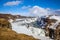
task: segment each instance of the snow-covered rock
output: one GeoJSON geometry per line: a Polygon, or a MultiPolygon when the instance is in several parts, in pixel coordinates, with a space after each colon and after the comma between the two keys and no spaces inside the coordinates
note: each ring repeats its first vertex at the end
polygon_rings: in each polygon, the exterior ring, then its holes
{"type": "Polygon", "coordinates": [[[49,18],[50,19],[55,19],[59,21],[60,21],[60,16],[56,16],[54,15],[49,18]]]}

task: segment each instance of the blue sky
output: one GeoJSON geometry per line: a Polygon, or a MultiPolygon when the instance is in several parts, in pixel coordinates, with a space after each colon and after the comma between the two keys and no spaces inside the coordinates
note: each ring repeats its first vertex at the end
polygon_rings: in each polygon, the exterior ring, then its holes
{"type": "MultiPolygon", "coordinates": [[[[43,11],[47,9],[47,10],[49,9],[49,10],[56,11],[57,10],[60,11],[60,0],[0,0],[0,13],[11,13],[11,14],[20,14],[20,15],[31,15],[31,13],[34,13],[37,14],[38,11],[40,10],[40,13],[42,13],[42,12],[45,13],[45,11],[43,11]],[[37,13],[36,10],[38,10],[37,13]],[[35,9],[34,11],[33,9],[35,9]],[[41,8],[43,8],[41,9],[41,8]],[[35,7],[35,8],[34,8],[35,7]],[[43,9],[43,10],[42,9],[43,9]],[[31,11],[32,10],[32,11],[31,11]],[[32,11],[33,11],[33,12],[32,11]],[[36,13],[35,12],[36,12],[36,13]]],[[[51,13],[51,12],[50,12],[51,13]]],[[[39,14],[38,15],[39,15],[39,14]]]]}

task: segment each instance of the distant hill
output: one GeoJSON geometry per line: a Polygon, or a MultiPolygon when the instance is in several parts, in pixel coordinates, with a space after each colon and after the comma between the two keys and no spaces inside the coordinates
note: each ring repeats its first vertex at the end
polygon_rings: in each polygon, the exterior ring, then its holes
{"type": "Polygon", "coordinates": [[[29,16],[30,17],[18,15],[6,14],[4,14],[0,13],[0,18],[4,18],[8,20],[8,19],[12,19],[23,18],[33,18],[29,16]]]}

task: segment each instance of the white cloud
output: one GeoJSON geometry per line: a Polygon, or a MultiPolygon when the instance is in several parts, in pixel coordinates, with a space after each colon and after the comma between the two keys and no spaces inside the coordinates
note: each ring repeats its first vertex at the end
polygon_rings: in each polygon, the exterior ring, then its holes
{"type": "Polygon", "coordinates": [[[22,6],[21,9],[23,10],[27,10],[31,9],[31,6],[29,5],[27,6],[22,6]]]}
{"type": "Polygon", "coordinates": [[[39,6],[32,6],[34,7],[30,6],[23,6],[20,8],[26,11],[27,10],[29,12],[27,12],[31,17],[31,15],[34,16],[42,16],[52,14],[54,13],[52,9],[48,8],[43,8],[39,6]]]}
{"type": "Polygon", "coordinates": [[[59,9],[55,11],[60,11],[60,9],[59,9]]]}
{"type": "Polygon", "coordinates": [[[60,15],[60,9],[56,10],[53,12],[57,15],[60,15]]]}
{"type": "Polygon", "coordinates": [[[60,9],[54,10],[50,8],[45,8],[38,6],[33,6],[30,11],[29,13],[34,16],[39,16],[50,15],[60,15],[60,9]]]}
{"type": "Polygon", "coordinates": [[[3,5],[6,6],[10,6],[17,5],[21,4],[22,1],[9,1],[11,2],[7,2],[3,5]]]}
{"type": "Polygon", "coordinates": [[[60,9],[56,10],[49,8],[45,8],[38,6],[32,6],[34,7],[30,6],[23,6],[20,8],[26,11],[26,10],[29,11],[25,13],[28,13],[31,17],[31,15],[34,16],[39,16],[50,15],[60,15],[60,9]]]}
{"type": "Polygon", "coordinates": [[[43,8],[39,6],[33,6],[30,11],[30,13],[35,15],[38,16],[48,15],[52,12],[50,8],[43,8]]]}

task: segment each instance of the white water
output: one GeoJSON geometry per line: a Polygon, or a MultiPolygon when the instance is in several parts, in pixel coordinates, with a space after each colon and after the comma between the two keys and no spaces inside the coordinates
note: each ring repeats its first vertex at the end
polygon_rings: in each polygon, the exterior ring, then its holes
{"type": "MultiPolygon", "coordinates": [[[[42,40],[51,40],[50,38],[47,37],[45,37],[45,33],[43,29],[40,29],[41,28],[29,27],[28,29],[26,25],[20,25],[23,24],[24,22],[22,22],[17,20],[18,22],[15,22],[13,23],[11,22],[11,25],[12,25],[12,30],[16,31],[17,33],[22,33],[27,35],[32,35],[34,37],[42,40]]],[[[29,22],[27,21],[28,24],[31,21],[29,20],[29,22]]],[[[26,23],[26,22],[25,23],[26,23]]]]}
{"type": "Polygon", "coordinates": [[[12,29],[18,33],[22,33],[27,35],[31,35],[36,38],[43,40],[51,40],[47,37],[45,37],[45,35],[44,30],[35,28],[28,28],[25,26],[17,26],[18,23],[12,23],[12,27],[13,25],[12,29]],[[34,32],[34,33],[33,34],[33,32],[34,32]]]}

